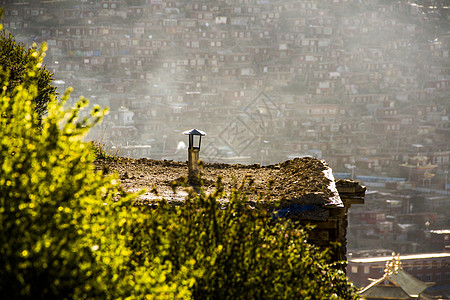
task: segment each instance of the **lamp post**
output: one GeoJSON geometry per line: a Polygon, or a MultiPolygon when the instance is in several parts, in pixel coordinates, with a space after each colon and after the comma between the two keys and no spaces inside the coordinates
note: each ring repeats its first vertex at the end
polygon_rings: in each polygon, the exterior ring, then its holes
{"type": "Polygon", "coordinates": [[[191,184],[197,184],[200,172],[199,167],[199,155],[201,143],[201,137],[206,135],[206,133],[202,131],[196,129],[192,129],[181,134],[189,136],[188,155],[188,179],[191,184]]]}

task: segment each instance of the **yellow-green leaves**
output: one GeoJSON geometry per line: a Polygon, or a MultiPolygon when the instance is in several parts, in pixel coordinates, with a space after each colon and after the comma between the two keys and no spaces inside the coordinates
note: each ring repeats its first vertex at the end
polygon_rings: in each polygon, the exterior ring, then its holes
{"type": "MultiPolygon", "coordinates": [[[[129,238],[122,234],[115,215],[115,208],[130,205],[130,197],[124,199],[127,203],[113,202],[111,195],[119,194],[117,177],[106,177],[95,173],[92,165],[94,157],[91,153],[91,147],[82,142],[82,138],[90,128],[100,121],[106,111],[96,106],[91,117],[81,121],[77,119],[79,110],[87,105],[87,99],[81,99],[76,108],[63,108],[64,104],[70,96],[70,89],[65,93],[60,102],[53,96],[48,97],[48,114],[42,121],[42,127],[36,126],[40,117],[34,102],[41,94],[41,65],[46,45],[39,49],[29,49],[29,59],[23,61],[26,71],[18,78],[7,70],[1,69],[0,122],[0,278],[0,298],[115,298],[128,290],[110,291],[109,287],[115,285],[120,278],[113,280],[110,276],[112,271],[132,273],[129,262],[130,251],[126,244],[129,238]]],[[[17,52],[3,54],[3,60],[10,55],[23,54],[24,49],[17,52]]],[[[0,52],[4,51],[5,39],[0,44],[0,52]]]]}
{"type": "MultiPolygon", "coordinates": [[[[357,295],[343,274],[328,264],[329,255],[314,247],[305,245],[306,231],[301,227],[286,220],[282,222],[273,220],[269,213],[262,208],[252,209],[247,206],[245,195],[236,189],[229,195],[217,192],[210,195],[203,193],[190,193],[183,207],[173,207],[163,201],[153,210],[143,209],[139,222],[127,222],[128,233],[134,236],[128,242],[131,247],[133,260],[143,267],[159,265],[163,262],[170,262],[171,268],[166,270],[165,279],[166,284],[175,281],[179,286],[189,290],[193,298],[208,299],[308,299],[330,299],[334,293],[342,299],[356,299],[357,295]],[[217,201],[219,195],[230,201],[224,206],[217,201]]],[[[158,273],[152,272],[142,276],[156,277],[158,273]]],[[[223,190],[219,181],[216,186],[219,192],[223,190]]]]}
{"type": "MultiPolygon", "coordinates": [[[[47,110],[47,103],[56,96],[56,88],[51,86],[52,74],[43,65],[43,61],[47,47],[45,43],[39,48],[36,45],[27,50],[22,43],[16,43],[12,35],[2,31],[0,33],[0,65],[2,69],[0,76],[2,91],[2,96],[14,99],[15,93],[29,93],[31,96],[28,103],[37,114],[35,123],[39,124],[41,119],[47,110]]],[[[11,115],[8,111],[6,115],[11,115]]],[[[28,127],[31,125],[28,123],[28,127]]]]}

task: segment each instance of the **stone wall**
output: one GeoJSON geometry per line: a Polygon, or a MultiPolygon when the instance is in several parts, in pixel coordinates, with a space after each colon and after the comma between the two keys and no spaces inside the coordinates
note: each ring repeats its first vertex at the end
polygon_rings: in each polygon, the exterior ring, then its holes
{"type": "MultiPolygon", "coordinates": [[[[325,221],[313,221],[307,220],[301,221],[301,224],[306,225],[310,224],[316,227],[311,231],[308,242],[309,242],[322,248],[331,248],[333,243],[339,243],[339,247],[332,254],[332,261],[347,261],[346,255],[347,249],[347,225],[348,227],[347,213],[352,204],[364,204],[365,187],[354,181],[346,180],[339,180],[335,182],[340,197],[345,206],[341,208],[329,208],[329,218],[325,221]]],[[[345,271],[345,265],[343,270],[345,271]]]]}

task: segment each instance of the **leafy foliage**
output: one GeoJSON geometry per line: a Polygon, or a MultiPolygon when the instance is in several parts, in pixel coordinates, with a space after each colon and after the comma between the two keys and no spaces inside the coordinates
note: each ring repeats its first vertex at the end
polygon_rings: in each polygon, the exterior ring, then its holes
{"type": "MultiPolygon", "coordinates": [[[[48,115],[42,121],[42,129],[37,129],[38,116],[30,104],[38,92],[38,87],[33,84],[38,73],[39,64],[35,64],[24,77],[23,82],[15,87],[11,94],[3,88],[0,101],[0,232],[0,297],[17,299],[82,298],[119,298],[135,294],[136,298],[146,295],[157,295],[159,291],[171,299],[171,293],[186,295],[187,289],[178,288],[176,283],[166,284],[158,278],[163,278],[168,266],[162,263],[151,266],[137,266],[130,258],[131,251],[127,246],[128,237],[122,229],[126,219],[139,217],[137,208],[131,205],[132,196],[126,196],[118,190],[119,183],[116,177],[94,172],[93,163],[95,159],[91,145],[81,141],[89,129],[101,120],[106,111],[95,106],[89,118],[79,120],[79,112],[87,103],[86,99],[80,99],[74,108],[62,109],[69,96],[69,91],[64,95],[60,104],[55,97],[51,97],[48,107],[48,115]],[[151,274],[146,274],[149,269],[153,270],[151,274]]],[[[8,84],[9,72],[1,72],[2,88],[8,84]]],[[[33,55],[42,58],[43,52],[34,51],[33,55]]]]}
{"type": "Polygon", "coordinates": [[[239,189],[226,196],[218,180],[216,193],[208,195],[191,190],[184,206],[176,208],[162,200],[154,209],[132,206],[134,195],[127,195],[120,190],[117,175],[107,176],[94,170],[95,151],[91,145],[82,141],[89,129],[100,121],[107,111],[94,106],[90,118],[79,119],[79,111],[88,104],[86,99],[80,99],[73,108],[63,108],[71,93],[66,91],[59,102],[54,95],[49,95],[48,112],[39,130],[36,125],[41,120],[31,104],[39,93],[38,78],[45,47],[40,50],[32,49],[30,55],[36,58],[34,65],[30,63],[20,82],[10,89],[11,73],[0,69],[2,91],[0,97],[0,246],[0,297],[18,299],[85,299],[89,298],[110,299],[184,299],[301,298],[328,299],[333,298],[352,299],[357,296],[343,273],[327,263],[328,255],[305,243],[306,233],[292,223],[275,221],[264,209],[250,209],[239,189]],[[229,199],[226,206],[219,205],[218,199],[229,199]]]}
{"type": "Polygon", "coordinates": [[[14,97],[15,87],[23,83],[30,85],[36,85],[37,89],[37,93],[33,97],[30,102],[38,114],[38,120],[40,121],[47,110],[47,105],[50,101],[52,96],[56,96],[56,88],[51,85],[53,78],[52,73],[43,66],[43,57],[37,56],[37,47],[35,44],[31,49],[26,49],[24,45],[16,42],[11,34],[7,34],[3,29],[0,34],[0,66],[2,66],[4,72],[8,73],[8,81],[6,85],[6,95],[14,97]],[[26,78],[29,81],[23,81],[30,71],[36,72],[35,76],[26,78]],[[35,69],[32,67],[39,64],[39,68],[35,69]]]}
{"type": "Polygon", "coordinates": [[[307,237],[307,229],[301,229],[299,225],[285,220],[277,221],[262,207],[256,209],[249,206],[243,191],[245,183],[229,195],[225,195],[219,177],[216,192],[212,194],[196,193],[191,189],[184,206],[175,207],[162,201],[157,208],[146,213],[147,217],[128,225],[133,238],[129,243],[133,251],[133,260],[142,264],[149,263],[157,259],[171,264],[172,271],[165,280],[171,281],[177,277],[179,271],[191,269],[190,274],[195,280],[192,290],[192,296],[196,299],[357,299],[355,290],[347,280],[344,273],[330,263],[329,251],[324,252],[305,242],[307,237]],[[225,203],[219,204],[218,199],[228,199],[225,203]]]}
{"type": "MultiPolygon", "coordinates": [[[[17,77],[11,72],[2,72],[2,82],[0,132],[0,254],[0,287],[2,295],[15,298],[29,296],[46,298],[50,295],[72,295],[76,289],[84,290],[97,274],[90,267],[95,260],[85,226],[92,220],[102,203],[100,192],[113,186],[111,180],[93,173],[91,164],[94,158],[85,144],[81,142],[81,138],[88,130],[81,125],[92,125],[85,121],[76,122],[78,109],[85,105],[85,100],[80,101],[74,110],[62,110],[53,96],[49,101],[49,114],[44,123],[41,132],[37,132],[38,115],[33,109],[31,103],[39,93],[37,83],[39,74],[39,61],[44,53],[32,50],[29,56],[34,58],[34,66],[27,62],[27,72],[21,75],[21,82],[10,85],[17,77]]],[[[103,111],[97,108],[93,113],[95,122],[102,118],[103,111]]],[[[68,93],[62,98],[67,101],[68,93]]],[[[21,55],[12,51],[12,55],[21,55]]]]}

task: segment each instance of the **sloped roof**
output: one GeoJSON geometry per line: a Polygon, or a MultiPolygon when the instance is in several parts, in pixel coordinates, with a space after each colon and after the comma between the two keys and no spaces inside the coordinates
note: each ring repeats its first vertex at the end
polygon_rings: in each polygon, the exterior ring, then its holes
{"type": "Polygon", "coordinates": [[[400,259],[393,257],[392,260],[387,262],[384,276],[370,284],[361,291],[361,295],[362,295],[369,299],[428,299],[428,296],[422,293],[427,289],[428,285],[412,276],[402,269],[400,259]],[[389,285],[383,284],[386,280],[390,283],[389,285]]]}
{"type": "Polygon", "coordinates": [[[411,299],[411,297],[400,288],[396,286],[373,286],[373,287],[366,291],[367,292],[362,293],[362,295],[370,299],[371,298],[392,299],[411,299]]]}
{"type": "Polygon", "coordinates": [[[182,133],[184,135],[193,135],[204,136],[207,134],[204,132],[199,130],[194,128],[194,129],[189,130],[182,133]]]}
{"type": "Polygon", "coordinates": [[[403,289],[407,294],[411,296],[420,295],[428,286],[423,282],[417,279],[409,274],[403,270],[399,270],[399,271],[400,272],[389,275],[389,280],[403,289]]]}

